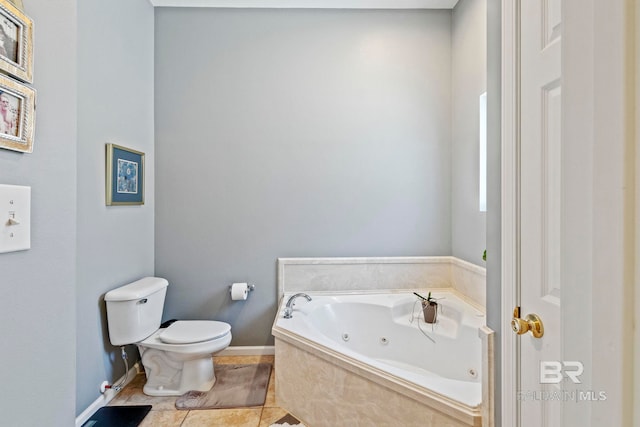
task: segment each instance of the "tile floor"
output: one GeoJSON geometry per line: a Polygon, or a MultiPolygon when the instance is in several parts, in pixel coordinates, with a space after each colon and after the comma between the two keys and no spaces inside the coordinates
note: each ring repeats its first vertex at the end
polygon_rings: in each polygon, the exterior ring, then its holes
{"type": "MultiPolygon", "coordinates": [[[[109,405],[153,405],[152,410],[145,418],[140,427],[207,427],[211,426],[246,427],[267,427],[287,414],[285,410],[277,406],[275,400],[275,385],[274,370],[272,369],[268,390],[264,406],[258,407],[231,409],[199,410],[176,410],[175,405],[176,397],[153,397],[145,395],[142,390],[145,380],[144,374],[140,374],[130,383],[111,401],[109,405]]],[[[214,358],[214,363],[221,364],[274,363],[274,356],[220,356],[214,358]]]]}

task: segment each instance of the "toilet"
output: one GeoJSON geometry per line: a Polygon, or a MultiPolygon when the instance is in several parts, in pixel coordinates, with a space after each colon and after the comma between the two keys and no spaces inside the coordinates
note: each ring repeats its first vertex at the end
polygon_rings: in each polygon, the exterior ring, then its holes
{"type": "Polygon", "coordinates": [[[196,320],[186,321],[176,321],[165,327],[161,327],[161,322],[168,281],[162,278],[146,277],[137,281],[109,291],[105,296],[110,343],[116,346],[136,344],[140,352],[147,379],[143,389],[145,394],[153,396],[178,396],[192,390],[205,392],[211,389],[215,382],[214,365],[212,355],[228,347],[231,341],[231,326],[225,322],[196,320]]]}

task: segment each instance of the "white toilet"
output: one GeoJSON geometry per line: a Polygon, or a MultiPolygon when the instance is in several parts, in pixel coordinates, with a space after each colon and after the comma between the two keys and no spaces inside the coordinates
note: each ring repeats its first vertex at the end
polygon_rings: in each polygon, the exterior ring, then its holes
{"type": "Polygon", "coordinates": [[[215,321],[177,321],[165,328],[160,327],[168,280],[161,278],[147,277],[110,291],[105,296],[110,341],[115,346],[122,346],[128,344],[137,344],[147,376],[147,381],[143,390],[145,394],[153,396],[180,396],[190,390],[209,391],[215,382],[214,368],[212,355],[228,347],[231,341],[231,327],[227,323],[215,321]]]}

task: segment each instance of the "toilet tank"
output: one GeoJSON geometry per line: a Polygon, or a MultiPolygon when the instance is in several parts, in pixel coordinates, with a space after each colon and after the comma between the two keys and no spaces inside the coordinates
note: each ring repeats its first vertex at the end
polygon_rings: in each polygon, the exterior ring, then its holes
{"type": "Polygon", "coordinates": [[[112,290],[105,294],[109,335],[111,343],[115,346],[119,346],[136,343],[145,339],[157,330],[160,326],[168,281],[162,278],[152,277],[146,277],[137,281],[112,290]]]}

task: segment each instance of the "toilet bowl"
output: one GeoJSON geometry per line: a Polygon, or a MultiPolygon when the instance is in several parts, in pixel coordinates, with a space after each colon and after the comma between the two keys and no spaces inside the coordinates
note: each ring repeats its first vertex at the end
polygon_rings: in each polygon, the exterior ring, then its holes
{"type": "Polygon", "coordinates": [[[215,382],[215,375],[212,355],[228,347],[231,341],[230,325],[224,322],[210,321],[178,321],[165,328],[161,328],[143,341],[137,343],[147,378],[147,381],[143,388],[145,394],[153,396],[171,396],[180,395],[192,390],[205,392],[211,389],[215,382]]]}
{"type": "Polygon", "coordinates": [[[105,296],[110,342],[117,347],[129,344],[136,344],[140,352],[147,379],[143,390],[145,394],[153,396],[178,396],[192,390],[209,391],[215,382],[214,365],[212,355],[226,348],[231,343],[231,326],[225,322],[193,320],[175,322],[166,327],[160,326],[168,282],[163,278],[147,277],[110,291],[105,296]]]}

